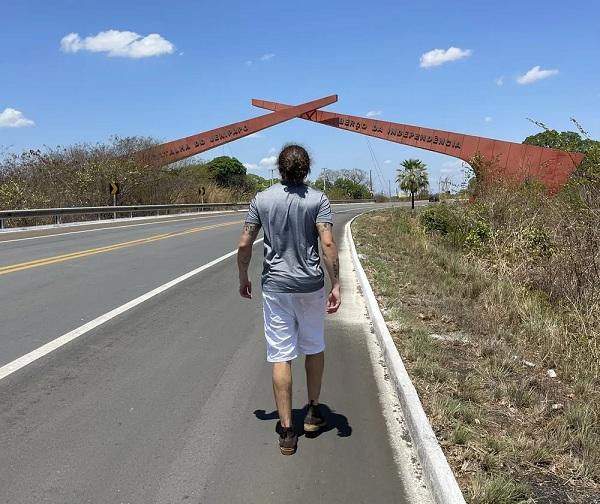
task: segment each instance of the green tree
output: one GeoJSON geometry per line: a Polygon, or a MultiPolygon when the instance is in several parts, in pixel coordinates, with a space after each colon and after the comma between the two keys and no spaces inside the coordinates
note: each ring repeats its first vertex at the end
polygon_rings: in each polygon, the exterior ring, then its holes
{"type": "Polygon", "coordinates": [[[549,129],[542,123],[533,121],[545,130],[535,135],[528,136],[522,143],[563,150],[570,152],[580,152],[585,154],[586,156],[576,172],[583,180],[589,180],[600,181],[600,141],[591,139],[576,120],[571,119],[574,124],[578,128],[579,132],[569,131],[559,132],[555,130],[549,129]]]}
{"type": "Polygon", "coordinates": [[[330,199],[368,199],[372,197],[371,193],[368,187],[369,176],[367,172],[359,169],[343,169],[339,170],[323,169],[320,175],[311,186],[319,190],[324,191],[330,199]]]}
{"type": "Polygon", "coordinates": [[[310,183],[311,186],[318,190],[323,191],[327,193],[328,190],[333,184],[332,180],[328,177],[326,176],[320,175],[315,181],[310,183]]]}
{"type": "Polygon", "coordinates": [[[526,144],[562,150],[572,152],[586,152],[589,145],[592,140],[582,138],[577,132],[570,131],[560,132],[551,129],[547,129],[539,133],[526,137],[523,143],[526,144]]]}
{"type": "Polygon", "coordinates": [[[368,199],[371,197],[370,192],[367,186],[361,183],[355,181],[348,178],[339,178],[334,182],[333,186],[335,189],[339,189],[344,194],[346,198],[351,199],[368,199]]]}
{"type": "Polygon", "coordinates": [[[414,209],[414,195],[421,190],[428,188],[429,184],[428,177],[426,170],[426,165],[421,160],[415,159],[408,159],[401,162],[401,167],[397,171],[397,176],[396,181],[402,191],[410,192],[412,209],[414,209]]]}
{"type": "Polygon", "coordinates": [[[270,179],[266,179],[258,175],[252,174],[247,174],[246,179],[246,185],[247,189],[251,192],[255,192],[262,191],[266,189],[272,185],[272,183],[278,183],[278,179],[272,182],[270,179]]]}
{"type": "Polygon", "coordinates": [[[206,164],[206,168],[213,179],[220,185],[226,187],[235,187],[242,188],[246,183],[246,169],[240,161],[233,157],[225,156],[221,156],[215,158],[206,164]]]}

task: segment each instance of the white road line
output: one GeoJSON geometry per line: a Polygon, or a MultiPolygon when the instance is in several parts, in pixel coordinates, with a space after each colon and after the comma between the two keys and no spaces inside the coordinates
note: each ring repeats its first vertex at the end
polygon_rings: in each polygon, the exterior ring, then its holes
{"type": "MultiPolygon", "coordinates": [[[[58,237],[67,235],[93,232],[105,230],[120,229],[141,226],[154,225],[191,220],[201,219],[205,219],[239,213],[238,209],[231,211],[222,211],[212,212],[208,215],[191,216],[177,219],[170,219],[166,216],[161,216],[166,220],[120,225],[107,226],[99,228],[55,233],[31,237],[10,239],[8,240],[0,240],[0,245],[7,243],[40,239],[45,238],[58,237]]],[[[36,231],[42,228],[33,226],[30,228],[9,229],[0,233],[0,238],[3,233],[36,231]]],[[[83,226],[88,225],[94,225],[93,220],[74,224],[83,226]]],[[[349,210],[354,210],[354,208],[342,210],[334,213],[343,213],[349,210]]],[[[348,204],[332,204],[332,206],[340,206],[348,204]]],[[[48,229],[61,229],[57,227],[45,228],[48,229]]],[[[148,219],[155,219],[158,217],[148,217],[148,219]]],[[[131,219],[122,219],[125,221],[131,221],[131,219]]],[[[364,208],[365,207],[359,207],[355,209],[364,208]]]]}
{"type": "MultiPolygon", "coordinates": [[[[63,335],[14,360],[0,368],[0,380],[19,370],[38,359],[50,353],[71,341],[114,318],[182,282],[215,265],[231,257],[237,253],[236,249],[208,263],[178,277],[132,300],[102,315],[63,335]]],[[[263,238],[255,240],[254,244],[261,242],[263,238]]]]}
{"type": "MultiPolygon", "coordinates": [[[[210,215],[206,215],[191,217],[159,221],[147,222],[131,224],[115,226],[109,226],[98,228],[75,231],[70,231],[62,233],[56,233],[31,237],[6,240],[0,240],[0,245],[7,243],[53,237],[58,237],[66,235],[92,232],[105,230],[120,229],[132,227],[151,225],[166,224],[173,222],[186,221],[190,220],[205,219],[216,217],[225,216],[236,213],[236,212],[227,211],[226,213],[214,213],[210,215]]],[[[90,225],[94,223],[91,221],[90,225]]],[[[33,227],[31,231],[35,230],[33,227]]]]}
{"type": "MultiPolygon", "coordinates": [[[[237,249],[166,283],[104,314],[81,326],[49,342],[1,367],[0,368],[0,380],[3,379],[33,362],[108,321],[178,284],[211,267],[231,257],[237,253],[237,249]]],[[[77,231],[66,233],[60,233],[60,235],[99,230],[100,229],[77,231]]],[[[134,224],[120,227],[129,227],[155,223],[145,223],[143,224],[134,224]]],[[[261,242],[263,238],[255,241],[254,244],[261,242]]],[[[38,237],[19,239],[24,240],[38,237]]],[[[106,229],[112,229],[115,227],[110,227],[106,229]]],[[[178,219],[181,220],[191,220],[189,219],[178,219]]]]}

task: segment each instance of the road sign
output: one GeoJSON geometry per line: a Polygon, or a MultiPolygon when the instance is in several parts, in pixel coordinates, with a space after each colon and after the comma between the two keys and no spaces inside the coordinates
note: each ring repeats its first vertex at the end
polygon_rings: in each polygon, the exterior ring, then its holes
{"type": "Polygon", "coordinates": [[[203,186],[198,189],[198,192],[200,196],[204,196],[206,193],[205,187],[203,186]]]}
{"type": "Polygon", "coordinates": [[[118,183],[114,181],[111,181],[109,185],[110,194],[112,195],[116,195],[120,193],[120,188],[118,183]]]}

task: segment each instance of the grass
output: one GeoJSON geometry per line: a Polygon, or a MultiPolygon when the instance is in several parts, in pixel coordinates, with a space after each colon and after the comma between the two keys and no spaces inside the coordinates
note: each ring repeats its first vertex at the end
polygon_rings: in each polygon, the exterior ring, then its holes
{"type": "Polygon", "coordinates": [[[353,234],[366,271],[372,284],[395,342],[418,391],[431,422],[468,502],[472,504],[565,503],[589,504],[600,501],[600,385],[593,325],[576,314],[563,312],[543,291],[516,281],[505,274],[510,264],[492,268],[488,259],[457,246],[458,239],[448,240],[425,231],[418,216],[406,210],[393,209],[364,215],[353,224],[353,234]],[[557,369],[558,378],[549,378],[546,373],[549,368],[557,369]]]}
{"type": "Polygon", "coordinates": [[[454,444],[459,445],[466,445],[469,440],[473,437],[473,433],[471,429],[461,424],[458,424],[452,433],[451,439],[454,444]]]}
{"type": "Polygon", "coordinates": [[[500,476],[489,478],[478,478],[475,483],[472,504],[510,504],[527,503],[532,501],[527,496],[527,491],[524,486],[510,479],[500,476]]]}

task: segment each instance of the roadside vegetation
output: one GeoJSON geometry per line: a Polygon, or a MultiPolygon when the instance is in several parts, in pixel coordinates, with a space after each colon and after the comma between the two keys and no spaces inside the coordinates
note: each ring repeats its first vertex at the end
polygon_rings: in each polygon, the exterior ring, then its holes
{"type": "MultiPolygon", "coordinates": [[[[30,150],[19,154],[7,153],[0,160],[0,209],[7,209],[112,205],[112,198],[109,192],[110,181],[118,182],[121,190],[117,200],[119,205],[183,203],[200,202],[199,189],[203,185],[206,189],[205,202],[223,202],[234,201],[244,193],[254,190],[260,181],[236,179],[232,173],[231,183],[223,182],[218,161],[212,165],[202,162],[182,162],[166,167],[143,165],[127,160],[128,155],[158,142],[147,138],[115,138],[105,144],[79,144],[68,147],[47,147],[42,150],[30,150]]],[[[240,164],[245,176],[245,168],[240,164]]]]}
{"type": "Polygon", "coordinates": [[[356,221],[353,230],[357,246],[393,336],[444,451],[470,504],[563,503],[600,503],[600,144],[576,132],[559,133],[547,130],[526,140],[552,147],[566,140],[560,149],[586,151],[587,158],[567,186],[558,195],[550,196],[536,183],[509,186],[469,184],[476,198],[469,203],[438,204],[415,211],[396,209],[367,214],[356,221]]]}
{"type": "MultiPolygon", "coordinates": [[[[326,170],[310,185],[326,193],[329,199],[333,200],[354,199],[369,199],[373,197],[369,188],[369,176],[366,171],[358,169],[344,169],[340,170],[326,170]]],[[[382,198],[381,194],[378,198],[382,198]]]]}
{"type": "MultiPolygon", "coordinates": [[[[131,154],[158,143],[154,139],[138,137],[122,138],[115,137],[106,143],[77,145],[25,151],[19,154],[0,151],[0,209],[46,208],[113,205],[109,187],[112,181],[119,183],[120,193],[117,197],[117,205],[177,204],[186,203],[226,203],[250,200],[257,193],[279,180],[270,180],[248,172],[241,162],[233,157],[219,156],[207,162],[195,158],[178,162],[168,166],[143,165],[127,159],[131,154]],[[206,194],[200,195],[202,187],[206,194]]],[[[355,199],[372,198],[366,183],[368,176],[362,170],[342,170],[337,172],[329,171],[325,186],[329,199],[355,199]]],[[[34,220],[11,220],[7,225],[24,225],[50,223],[49,217],[34,220]]],[[[312,185],[322,190],[324,180],[320,179],[312,185]]]]}

